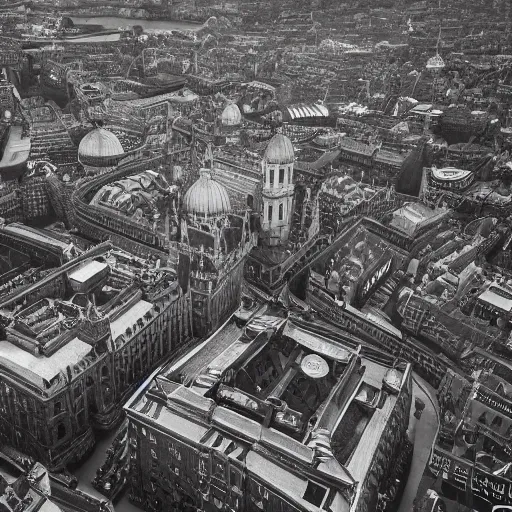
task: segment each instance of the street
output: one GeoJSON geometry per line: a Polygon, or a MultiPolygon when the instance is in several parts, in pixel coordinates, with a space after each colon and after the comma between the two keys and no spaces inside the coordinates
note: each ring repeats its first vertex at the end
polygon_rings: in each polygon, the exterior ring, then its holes
{"type": "Polygon", "coordinates": [[[428,383],[415,374],[413,384],[413,405],[411,408],[410,431],[412,436],[414,436],[414,448],[412,464],[408,480],[401,502],[398,512],[412,512],[413,502],[416,497],[425,467],[429,459],[431,448],[436,436],[439,424],[438,416],[437,401],[434,390],[428,383]],[[425,403],[425,408],[419,421],[414,416],[414,402],[417,396],[425,403]]]}

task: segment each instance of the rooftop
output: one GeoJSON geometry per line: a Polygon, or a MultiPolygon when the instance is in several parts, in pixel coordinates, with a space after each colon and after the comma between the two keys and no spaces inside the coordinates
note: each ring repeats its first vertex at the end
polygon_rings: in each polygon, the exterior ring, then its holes
{"type": "MultiPolygon", "coordinates": [[[[312,467],[334,479],[338,491],[350,488],[355,480],[362,481],[371,464],[376,447],[396,402],[396,395],[382,393],[384,383],[393,370],[398,392],[404,382],[404,369],[396,370],[360,357],[358,351],[312,332],[283,317],[276,308],[258,313],[242,328],[231,319],[211,337],[176,362],[163,369],[146,389],[133,397],[126,407],[128,412],[143,421],[148,421],[190,443],[211,446],[220,435],[234,446],[247,442],[261,445],[267,450],[263,452],[254,449],[229,451],[235,457],[244,457],[248,471],[255,473],[297,503],[311,507],[306,491],[309,480],[305,473],[294,469],[294,465],[307,465],[312,472],[312,467]],[[276,463],[277,454],[289,461],[285,467],[276,463]],[[164,408],[159,397],[166,397],[164,408]]],[[[351,507],[341,494],[333,511],[345,511],[351,507]]]]}
{"type": "Polygon", "coordinates": [[[105,263],[94,260],[90,260],[82,266],[70,273],[68,278],[79,283],[83,283],[87,281],[96,275],[103,272],[109,266],[105,263]]]}
{"type": "Polygon", "coordinates": [[[22,349],[7,340],[0,340],[0,364],[22,376],[41,389],[45,389],[52,379],[61,373],[65,373],[67,368],[76,364],[92,351],[92,346],[75,337],[65,345],[50,356],[38,356],[22,349]]]}
{"type": "Polygon", "coordinates": [[[31,144],[30,138],[23,138],[22,134],[23,130],[22,126],[12,126],[9,131],[8,138],[0,163],[0,172],[23,164],[28,160],[30,152],[31,144]]]}

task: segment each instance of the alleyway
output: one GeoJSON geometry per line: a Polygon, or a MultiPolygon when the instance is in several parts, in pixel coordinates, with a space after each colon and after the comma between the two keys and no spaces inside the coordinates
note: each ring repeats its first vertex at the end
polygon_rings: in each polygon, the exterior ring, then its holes
{"type": "Polygon", "coordinates": [[[434,390],[431,386],[418,376],[414,374],[413,393],[413,406],[411,409],[410,432],[414,437],[414,448],[413,459],[409,477],[398,512],[411,512],[412,508],[425,467],[429,459],[431,448],[436,436],[439,425],[437,403],[434,390]],[[416,397],[420,398],[425,404],[425,408],[419,421],[414,417],[414,401],[416,397]]]}

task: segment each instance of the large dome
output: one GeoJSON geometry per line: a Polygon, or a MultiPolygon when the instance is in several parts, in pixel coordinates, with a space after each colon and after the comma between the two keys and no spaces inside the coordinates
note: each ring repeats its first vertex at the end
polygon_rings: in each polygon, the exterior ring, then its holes
{"type": "Polygon", "coordinates": [[[183,202],[184,209],[187,213],[210,217],[220,216],[231,211],[231,205],[228,193],[224,186],[213,179],[210,171],[203,169],[200,173],[200,178],[189,188],[184,197],[183,202]]]}
{"type": "Polygon", "coordinates": [[[79,145],[78,153],[79,161],[84,165],[94,167],[108,167],[117,164],[119,160],[124,154],[124,150],[116,135],[109,131],[102,128],[96,128],[84,136],[79,145]]]}
{"type": "Polygon", "coordinates": [[[289,164],[293,163],[295,158],[293,145],[289,138],[282,134],[278,133],[272,137],[265,151],[263,158],[270,164],[289,164]]]}
{"type": "Polygon", "coordinates": [[[239,107],[234,103],[229,103],[225,108],[222,113],[221,118],[222,125],[227,126],[237,126],[241,124],[242,120],[242,116],[239,107]]]}

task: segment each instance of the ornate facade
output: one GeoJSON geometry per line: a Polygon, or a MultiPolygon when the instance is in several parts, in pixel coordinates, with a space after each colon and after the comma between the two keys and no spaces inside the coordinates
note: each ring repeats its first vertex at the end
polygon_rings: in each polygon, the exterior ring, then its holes
{"type": "Polygon", "coordinates": [[[235,511],[308,511],[329,509],[336,512],[373,510],[385,480],[384,476],[405,434],[411,401],[411,366],[401,364],[393,369],[382,364],[368,361],[354,350],[336,341],[321,337],[270,311],[249,321],[245,329],[230,321],[202,345],[199,352],[186,355],[166,368],[128,402],[132,500],[147,510],[158,511],[170,506],[178,510],[214,511],[226,506],[235,511]]]}
{"type": "Polygon", "coordinates": [[[4,298],[0,305],[6,336],[0,343],[0,402],[2,410],[0,429],[2,440],[24,452],[35,455],[52,469],[58,469],[83,457],[94,444],[93,428],[110,428],[120,416],[120,405],[144,377],[167,356],[189,339],[191,330],[189,296],[182,293],[173,276],[153,265],[140,261],[132,267],[133,256],[111,248],[108,244],[99,246],[67,263],[37,282],[4,298]]]}

